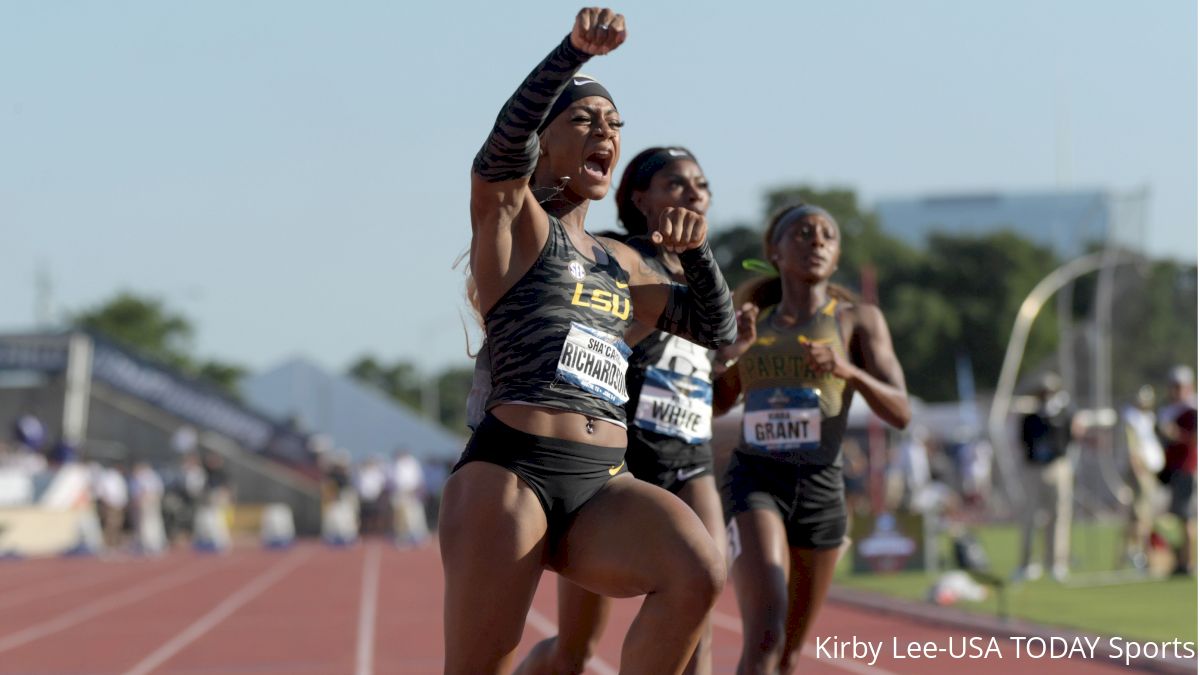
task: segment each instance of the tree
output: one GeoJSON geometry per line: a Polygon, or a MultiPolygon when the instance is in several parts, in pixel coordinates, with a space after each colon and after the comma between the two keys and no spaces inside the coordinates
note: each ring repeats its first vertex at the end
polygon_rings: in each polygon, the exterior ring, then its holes
{"type": "Polygon", "coordinates": [[[371,355],[364,355],[351,365],[346,374],[377,389],[397,401],[417,410],[421,409],[422,381],[415,367],[411,363],[402,360],[390,365],[384,364],[371,355]]]}
{"type": "Polygon", "coordinates": [[[95,332],[147,358],[162,363],[187,375],[201,378],[217,386],[233,398],[240,398],[237,389],[238,382],[247,372],[243,366],[217,360],[197,360],[191,354],[194,329],[189,319],[169,308],[160,300],[123,290],[113,298],[71,317],[70,323],[78,328],[95,332]]]}
{"type": "Polygon", "coordinates": [[[455,432],[465,433],[467,429],[466,422],[466,403],[473,379],[473,367],[471,368],[449,368],[441,372],[438,376],[439,408],[439,420],[442,425],[455,432]]]}
{"type": "Polygon", "coordinates": [[[1132,400],[1140,385],[1153,384],[1161,397],[1164,393],[1163,381],[1171,366],[1182,364],[1197,367],[1197,267],[1165,261],[1154,261],[1138,267],[1126,266],[1117,270],[1113,303],[1113,333],[1112,347],[1114,403],[1132,400]]]}
{"type": "Polygon", "coordinates": [[[170,310],[159,300],[122,291],[115,297],[89,310],[85,310],[71,318],[71,323],[79,328],[95,331],[145,356],[180,369],[186,369],[190,364],[189,353],[194,330],[189,320],[170,310]]]}
{"type": "MultiPolygon", "coordinates": [[[[425,400],[425,388],[430,379],[421,375],[412,363],[401,359],[387,365],[372,355],[363,355],[346,371],[349,376],[380,391],[396,401],[414,410],[424,412],[425,400]]],[[[466,429],[466,418],[465,403],[472,384],[473,368],[452,367],[432,376],[437,395],[435,405],[436,421],[451,430],[461,432],[466,429]]]]}

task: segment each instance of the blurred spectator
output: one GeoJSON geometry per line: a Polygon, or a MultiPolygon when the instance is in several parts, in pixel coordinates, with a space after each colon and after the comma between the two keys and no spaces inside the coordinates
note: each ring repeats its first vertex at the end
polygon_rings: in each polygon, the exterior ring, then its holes
{"type": "Polygon", "coordinates": [[[172,436],[170,442],[173,450],[181,455],[186,455],[194,453],[197,449],[199,438],[197,430],[193,427],[189,425],[183,425],[176,430],[172,436]]]}
{"type": "Polygon", "coordinates": [[[1154,520],[1154,497],[1158,489],[1157,475],[1164,467],[1164,451],[1156,433],[1156,420],[1154,411],[1155,395],[1153,387],[1146,385],[1138,390],[1134,402],[1123,409],[1121,416],[1125,446],[1125,461],[1130,489],[1130,511],[1126,534],[1125,553],[1126,561],[1136,569],[1144,570],[1148,567],[1147,547],[1154,520]]]}
{"type": "Polygon", "coordinates": [[[914,511],[925,511],[924,495],[932,481],[928,444],[928,433],[922,426],[914,425],[905,433],[896,450],[897,469],[903,486],[901,503],[904,508],[914,511]]]}
{"type": "Polygon", "coordinates": [[[445,486],[455,462],[431,458],[421,463],[423,469],[424,489],[424,501],[426,512],[426,523],[431,528],[436,528],[436,524],[439,517],[442,494],[445,486]]]}
{"type": "Polygon", "coordinates": [[[387,476],[378,458],[372,456],[360,466],[354,478],[354,485],[359,504],[360,532],[364,534],[376,533],[382,531],[381,520],[383,514],[385,491],[388,481],[387,476]]]}
{"type": "Polygon", "coordinates": [[[391,469],[392,504],[394,516],[394,527],[397,544],[402,545],[417,546],[423,544],[429,536],[425,510],[422,500],[425,490],[425,482],[421,464],[411,453],[401,450],[396,453],[391,469]]]}
{"type": "MultiPolygon", "coordinates": [[[[852,520],[855,516],[869,512],[870,505],[868,496],[869,476],[869,464],[867,456],[860,444],[852,437],[847,436],[843,441],[843,477],[848,517],[852,520]]],[[[849,521],[847,527],[847,532],[852,531],[849,521]]]]}
{"type": "Polygon", "coordinates": [[[106,547],[113,550],[120,546],[129,498],[125,475],[115,467],[106,467],[96,464],[92,468],[93,494],[95,495],[106,547]]]}
{"type": "Polygon", "coordinates": [[[992,478],[993,447],[986,438],[980,437],[964,442],[956,448],[962,494],[966,505],[981,508],[986,506],[990,498],[992,478]]]}
{"type": "Polygon", "coordinates": [[[15,422],[12,435],[15,447],[15,452],[8,456],[6,463],[9,467],[17,470],[28,476],[33,476],[45,470],[47,463],[41,452],[46,436],[44,427],[39,419],[31,413],[22,414],[15,422]]]}
{"type": "Polygon", "coordinates": [[[1038,409],[1022,418],[1021,439],[1026,452],[1024,479],[1026,494],[1020,562],[1016,577],[1024,579],[1035,579],[1041,576],[1042,566],[1031,562],[1034,534],[1037,527],[1044,524],[1046,539],[1044,557],[1056,580],[1063,581],[1069,572],[1070,534],[1074,480],[1074,469],[1069,452],[1081,432],[1081,423],[1072,406],[1069,393],[1063,389],[1062,382],[1056,373],[1047,373],[1042,376],[1037,394],[1038,409]]]}
{"type": "Polygon", "coordinates": [[[327,499],[322,512],[322,537],[326,543],[336,546],[346,546],[354,542],[358,537],[357,508],[357,495],[351,484],[350,467],[350,453],[343,448],[330,453],[326,474],[326,487],[327,499]]]}
{"type": "Polygon", "coordinates": [[[169,541],[177,543],[191,539],[194,529],[195,514],[203,497],[206,476],[198,458],[193,452],[183,455],[177,472],[167,481],[162,506],[164,525],[169,541]]]}
{"type": "Polygon", "coordinates": [[[72,463],[78,459],[78,450],[64,439],[57,442],[50,451],[47,458],[51,468],[54,469],[64,464],[72,463]]]}
{"type": "Polygon", "coordinates": [[[229,550],[232,544],[228,524],[232,499],[229,476],[225,467],[225,459],[219,454],[210,451],[204,458],[205,485],[203,495],[195,517],[193,539],[195,548],[207,551],[223,552],[229,550]]]}
{"type": "Polygon", "coordinates": [[[130,480],[131,512],[134,532],[138,550],[147,554],[159,554],[165,550],[167,542],[162,513],[162,500],[164,492],[164,485],[157,472],[146,462],[140,462],[135,465],[130,480]]]}
{"type": "Polygon", "coordinates": [[[1197,458],[1196,431],[1196,406],[1193,371],[1188,366],[1177,366],[1170,371],[1168,379],[1168,403],[1160,410],[1158,418],[1159,430],[1165,442],[1164,454],[1165,458],[1163,471],[1159,475],[1161,481],[1168,486],[1170,494],[1169,514],[1180,520],[1184,534],[1180,545],[1176,550],[1176,574],[1188,574],[1191,570],[1196,542],[1196,480],[1197,458]]]}
{"type": "Polygon", "coordinates": [[[45,439],[45,430],[40,420],[32,414],[26,412],[15,420],[13,431],[13,438],[17,443],[35,451],[41,449],[45,439]]]}

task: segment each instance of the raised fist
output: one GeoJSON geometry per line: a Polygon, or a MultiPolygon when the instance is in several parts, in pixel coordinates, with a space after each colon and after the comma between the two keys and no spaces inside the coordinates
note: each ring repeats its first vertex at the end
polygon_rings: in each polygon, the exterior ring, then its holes
{"type": "Polygon", "coordinates": [[[574,47],[590,55],[604,55],[614,50],[625,41],[627,35],[624,15],[615,13],[612,9],[591,7],[581,9],[577,15],[571,34],[571,42],[574,47]]]}

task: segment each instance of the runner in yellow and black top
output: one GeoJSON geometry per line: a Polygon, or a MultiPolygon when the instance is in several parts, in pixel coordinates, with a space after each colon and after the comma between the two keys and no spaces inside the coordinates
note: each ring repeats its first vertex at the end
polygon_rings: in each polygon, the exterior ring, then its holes
{"type": "Polygon", "coordinates": [[[779,276],[752,281],[739,290],[739,339],[723,351],[715,382],[714,413],[723,413],[744,397],[741,443],[734,451],[722,485],[733,561],[732,571],[743,621],[744,644],[738,673],[791,673],[831,582],[847,523],[840,448],[852,397],[858,392],[881,419],[902,429],[911,417],[903,374],[881,311],[830,283],[841,253],[841,234],[835,219],[818,206],[798,205],[780,210],[772,219],[765,235],[764,250],[779,276]]]}

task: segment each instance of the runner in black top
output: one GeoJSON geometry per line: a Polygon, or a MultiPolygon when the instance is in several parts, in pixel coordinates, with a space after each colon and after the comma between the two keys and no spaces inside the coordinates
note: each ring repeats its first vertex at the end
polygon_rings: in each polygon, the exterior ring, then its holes
{"type": "Polygon", "coordinates": [[[853,395],[858,392],[881,419],[900,429],[908,424],[910,413],[904,377],[882,312],[828,281],[837,267],[841,249],[840,229],[832,217],[817,206],[797,205],[778,211],[765,234],[764,250],[779,276],[752,281],[737,292],[742,302],[737,343],[727,351],[735,362],[715,380],[714,411],[720,415],[744,395],[743,441],[735,450],[722,485],[727,515],[732,519],[729,535],[733,575],[743,622],[743,647],[738,674],[791,674],[832,579],[847,524],[840,447],[853,395]]]}
{"type": "MultiPolygon", "coordinates": [[[[625,405],[630,443],[624,459],[635,477],[674,492],[697,513],[720,550],[725,551],[725,525],[714,477],[711,438],[712,393],[710,360],[707,349],[672,334],[635,324],[624,335],[632,350],[627,378],[629,402],[625,405]]],[[[684,281],[678,257],[651,243],[648,225],[663,209],[675,207],[706,214],[711,196],[707,179],[692,153],[681,147],[651,147],[634,157],[624,171],[617,192],[618,215],[627,234],[614,236],[644,255],[648,264],[675,281],[684,281]]],[[[560,578],[558,586],[558,635],[539,642],[516,670],[514,675],[556,675],[583,672],[601,637],[611,601],[560,578]]],[[[707,627],[685,673],[700,675],[711,674],[711,627],[707,627]]]]}
{"type": "Polygon", "coordinates": [[[653,225],[652,239],[679,254],[687,285],[676,284],[654,272],[631,247],[590,237],[583,229],[588,202],[606,196],[620,148],[620,117],[605,88],[576,72],[591,55],[609,53],[625,40],[625,18],[607,9],[586,8],[578,13],[572,32],[528,77],[502,110],[473,167],[471,267],[486,328],[492,387],[486,413],[445,488],[440,531],[445,583],[445,673],[474,675],[504,672],[519,642],[533,594],[544,566],[592,591],[613,596],[646,596],[622,654],[622,673],[680,673],[699,638],[704,619],[724,583],[724,560],[696,515],[674,496],[624,473],[624,373],[629,352],[620,336],[631,320],[657,326],[713,348],[731,342],[736,335],[729,293],[709,250],[704,216],[686,209],[665,209],[653,225]]]}

